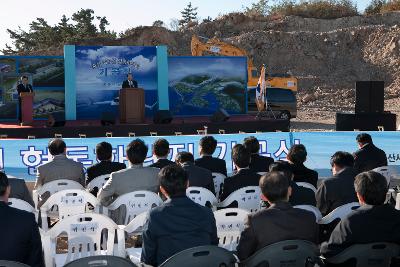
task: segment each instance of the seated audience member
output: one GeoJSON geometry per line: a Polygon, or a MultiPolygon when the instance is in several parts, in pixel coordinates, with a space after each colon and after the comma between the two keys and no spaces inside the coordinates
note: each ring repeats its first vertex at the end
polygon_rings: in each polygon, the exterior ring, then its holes
{"type": "Polygon", "coordinates": [[[261,176],[254,171],[249,168],[250,160],[250,153],[242,144],[236,144],[232,149],[232,160],[237,171],[234,175],[225,179],[223,187],[221,196],[220,197],[221,201],[225,200],[229,195],[235,191],[244,187],[251,186],[258,186],[259,182],[261,176]]]}
{"type": "Polygon", "coordinates": [[[362,244],[378,242],[387,242],[400,244],[400,212],[388,204],[384,204],[388,187],[386,178],[380,174],[372,171],[369,171],[356,175],[354,183],[355,190],[361,207],[354,211],[345,218],[341,220],[332,233],[328,242],[321,245],[321,253],[324,257],[328,258],[338,254],[352,245],[357,244],[362,244]]]}
{"type": "Polygon", "coordinates": [[[9,197],[10,198],[14,198],[19,199],[25,201],[34,207],[35,207],[32,197],[25,182],[25,180],[16,178],[9,178],[8,180],[10,187],[11,191],[9,197]]]}
{"type": "Polygon", "coordinates": [[[318,240],[318,226],[316,222],[315,215],[311,212],[305,210],[293,208],[291,204],[288,202],[291,191],[288,178],[279,172],[272,172],[263,175],[260,181],[260,186],[262,193],[262,199],[268,202],[271,206],[267,209],[263,209],[254,214],[249,214],[245,224],[245,228],[241,234],[240,240],[237,249],[237,254],[240,260],[245,260],[253,254],[264,247],[277,242],[288,240],[307,240],[317,244],[318,240]]]}
{"type": "Polygon", "coordinates": [[[356,172],[353,168],[354,162],[354,158],[350,153],[339,151],[334,154],[331,158],[331,162],[333,177],[323,180],[317,191],[316,197],[318,209],[321,211],[322,215],[326,215],[332,211],[336,208],[345,204],[353,202],[357,202],[357,198],[356,193],[354,187],[354,177],[356,176],[356,172]]]}
{"type": "Polygon", "coordinates": [[[156,162],[150,165],[150,167],[153,167],[161,169],[166,166],[174,164],[176,164],[172,161],[168,160],[169,148],[169,143],[166,139],[160,138],[155,141],[153,145],[153,156],[155,156],[157,160],[156,162]]]}
{"type": "Polygon", "coordinates": [[[370,135],[365,133],[360,133],[362,134],[357,135],[356,139],[358,144],[359,149],[354,154],[354,167],[357,172],[358,173],[367,171],[372,170],[378,167],[387,166],[387,158],[385,152],[374,145],[372,139],[370,135]]]}
{"type": "Polygon", "coordinates": [[[215,219],[211,209],[199,205],[186,197],[186,190],[188,186],[188,176],[186,171],[178,165],[171,165],[161,169],[159,174],[160,190],[164,196],[168,199],[162,206],[154,208],[150,212],[146,225],[144,226],[143,239],[141,260],[146,264],[153,266],[158,266],[170,257],[179,252],[189,248],[205,245],[218,245],[218,240],[215,219]]]}
{"type": "MultiPolygon", "coordinates": [[[[124,169],[126,168],[125,163],[113,162],[112,159],[112,145],[107,142],[102,142],[96,145],[96,157],[99,162],[92,166],[87,169],[87,173],[86,184],[89,184],[94,178],[124,169]]],[[[92,193],[97,196],[98,189],[96,189],[92,193]]]]}
{"type": "Polygon", "coordinates": [[[195,160],[195,165],[209,170],[214,173],[220,173],[226,176],[227,176],[226,162],[222,159],[216,158],[212,156],[216,149],[217,145],[217,140],[212,136],[204,136],[199,142],[199,153],[201,157],[195,160]]]}
{"type": "Polygon", "coordinates": [[[285,161],[276,161],[270,165],[269,170],[271,172],[276,171],[281,172],[287,177],[288,177],[291,189],[291,194],[289,198],[289,202],[292,206],[301,205],[309,205],[316,206],[316,200],[314,190],[300,186],[298,186],[293,180],[293,174],[291,169],[291,165],[285,161]]]}
{"type": "Polygon", "coordinates": [[[315,187],[317,188],[318,174],[316,171],[307,168],[304,164],[307,158],[307,152],[305,146],[301,144],[296,144],[291,147],[287,155],[287,159],[292,165],[292,169],[294,176],[293,181],[296,182],[306,182],[311,184],[315,187]]]}
{"type": "Polygon", "coordinates": [[[274,160],[270,157],[266,157],[259,155],[260,146],[259,143],[258,139],[253,136],[249,137],[246,137],[243,144],[245,148],[249,150],[251,154],[251,158],[249,168],[254,171],[257,172],[268,172],[270,164],[274,162],[274,160]]]}
{"type": "Polygon", "coordinates": [[[215,195],[215,190],[212,172],[204,168],[200,167],[194,165],[194,159],[193,155],[189,152],[179,152],[176,157],[176,163],[180,165],[188,174],[189,186],[202,187],[207,189],[215,195]]]}
{"type": "Polygon", "coordinates": [[[33,267],[44,267],[41,239],[38,226],[36,223],[34,214],[28,212],[13,208],[8,205],[8,200],[11,188],[10,188],[7,176],[4,173],[0,172],[0,237],[1,241],[0,246],[0,260],[14,261],[26,264],[33,267]]]}

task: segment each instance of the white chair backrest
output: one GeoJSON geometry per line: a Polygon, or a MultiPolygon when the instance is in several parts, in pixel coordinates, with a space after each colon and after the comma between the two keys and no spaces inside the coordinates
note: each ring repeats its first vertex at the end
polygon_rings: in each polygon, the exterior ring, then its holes
{"type": "Polygon", "coordinates": [[[106,253],[104,254],[111,255],[124,256],[125,245],[124,232],[109,218],[100,214],[91,213],[89,214],[81,214],[68,217],[58,223],[48,231],[44,235],[42,240],[45,253],[45,260],[46,266],[54,266],[57,260],[57,246],[57,238],[62,234],[66,234],[68,241],[68,254],[62,265],[89,254],[92,255],[100,255],[102,249],[106,253]],[[114,244],[115,232],[117,232],[117,249],[115,250],[114,244]],[[75,248],[79,248],[80,246],[81,250],[75,248]]]}
{"type": "Polygon", "coordinates": [[[38,214],[35,208],[33,207],[27,202],[23,200],[15,198],[9,198],[8,201],[9,206],[13,207],[14,208],[22,210],[33,213],[35,216],[36,222],[38,218],[38,214]]]}
{"type": "Polygon", "coordinates": [[[268,172],[258,172],[258,174],[262,176],[266,174],[268,172]]]}
{"type": "Polygon", "coordinates": [[[396,179],[396,175],[392,168],[391,168],[388,166],[382,166],[384,167],[379,167],[372,170],[381,174],[386,178],[388,186],[388,188],[392,179],[396,179]]]}
{"type": "Polygon", "coordinates": [[[53,206],[58,206],[58,219],[61,220],[65,219],[67,217],[88,212],[89,210],[88,203],[93,207],[95,212],[99,212],[100,204],[97,198],[92,195],[84,190],[76,189],[69,189],[57,192],[50,196],[46,201],[40,208],[42,220],[42,226],[45,231],[48,229],[47,221],[47,217],[50,217],[48,212],[51,211],[53,206]]]}
{"type": "Polygon", "coordinates": [[[250,212],[257,212],[261,207],[261,201],[260,197],[261,191],[259,187],[257,186],[249,186],[237,190],[230,194],[223,202],[219,203],[218,207],[225,207],[229,205],[235,201],[238,203],[238,208],[246,210],[250,212]]]}
{"type": "Polygon", "coordinates": [[[105,174],[107,175],[102,175],[95,178],[88,184],[87,183],[86,188],[89,190],[94,190],[92,189],[97,188],[99,191],[109,179],[110,178],[110,174],[105,174]]]}
{"type": "Polygon", "coordinates": [[[186,190],[186,196],[192,200],[193,201],[203,206],[207,206],[207,202],[209,204],[214,211],[215,209],[218,201],[213,193],[207,189],[202,187],[188,187],[186,190]]]}
{"type": "Polygon", "coordinates": [[[214,183],[214,186],[217,199],[219,196],[220,191],[226,177],[224,174],[218,173],[213,172],[212,174],[214,183]]]}
{"type": "Polygon", "coordinates": [[[162,200],[156,193],[148,191],[134,191],[136,192],[131,192],[120,196],[112,203],[106,208],[109,210],[115,210],[122,206],[126,206],[126,214],[124,222],[124,225],[126,225],[133,219],[138,215],[144,212],[150,211],[153,207],[160,206],[163,202],[162,200]]]}
{"type": "Polygon", "coordinates": [[[400,193],[397,193],[396,200],[396,209],[399,210],[400,210],[400,193]]]}
{"type": "Polygon", "coordinates": [[[219,242],[219,246],[231,251],[235,251],[240,239],[240,235],[244,228],[244,222],[247,217],[249,212],[245,210],[234,208],[229,208],[225,209],[222,209],[214,212],[214,216],[216,221],[217,231],[219,242]]]}
{"type": "Polygon", "coordinates": [[[305,182],[297,182],[295,183],[299,186],[313,190],[314,194],[315,192],[316,194],[317,190],[312,184],[305,182]]]}
{"type": "Polygon", "coordinates": [[[318,208],[314,206],[310,205],[298,205],[294,206],[294,208],[303,209],[309,211],[314,213],[312,214],[314,214],[316,218],[316,222],[318,223],[322,218],[322,215],[318,208]]]}
{"type": "Polygon", "coordinates": [[[142,233],[143,227],[145,224],[147,220],[149,212],[144,212],[138,215],[133,219],[124,227],[123,226],[124,231],[131,235],[139,235],[142,233]]]}
{"type": "Polygon", "coordinates": [[[322,218],[319,222],[319,224],[328,224],[335,220],[336,219],[341,219],[345,217],[353,211],[360,207],[360,204],[357,202],[353,202],[351,203],[345,204],[339,207],[338,207],[322,218]]]}

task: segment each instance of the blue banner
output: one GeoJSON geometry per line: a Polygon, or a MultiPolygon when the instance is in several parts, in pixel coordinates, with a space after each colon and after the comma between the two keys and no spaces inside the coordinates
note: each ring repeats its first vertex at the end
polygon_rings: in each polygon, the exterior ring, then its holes
{"type": "MultiPolygon", "coordinates": [[[[357,150],[356,138],[357,132],[320,132],[278,133],[243,134],[219,135],[214,136],[218,141],[218,147],[214,155],[227,161],[228,172],[232,172],[231,149],[235,144],[241,143],[245,137],[253,135],[257,137],[260,142],[260,153],[265,156],[269,156],[275,159],[285,159],[289,148],[294,144],[301,143],[307,147],[308,155],[305,166],[319,171],[320,177],[330,177],[330,156],[338,150],[353,152],[357,150]]],[[[35,180],[36,168],[50,159],[47,147],[49,139],[35,139],[33,140],[0,140],[0,169],[4,169],[7,174],[31,181],[35,180]]],[[[125,149],[132,138],[87,138],[85,139],[66,139],[68,157],[83,163],[86,168],[96,163],[95,148],[96,144],[103,141],[111,142],[113,149],[113,160],[127,163],[125,149]]],[[[374,143],[385,151],[388,157],[389,165],[400,166],[400,132],[371,132],[374,143]]],[[[173,160],[179,151],[190,151],[198,158],[198,142],[202,136],[169,136],[165,137],[170,143],[170,153],[169,157],[173,160]]],[[[151,164],[153,160],[151,153],[151,145],[157,137],[141,137],[150,146],[145,165],[151,164]]]]}

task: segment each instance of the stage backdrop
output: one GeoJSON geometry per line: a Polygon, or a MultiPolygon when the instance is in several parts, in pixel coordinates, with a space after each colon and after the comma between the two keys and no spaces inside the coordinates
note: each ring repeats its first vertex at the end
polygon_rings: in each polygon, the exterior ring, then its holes
{"type": "Polygon", "coordinates": [[[247,61],[246,57],[168,57],[169,96],[170,110],[174,115],[208,115],[212,114],[219,108],[223,108],[231,114],[243,114],[247,112],[247,61]]]}
{"type": "MultiPolygon", "coordinates": [[[[224,135],[214,135],[218,142],[218,147],[214,155],[227,161],[228,172],[232,172],[231,149],[235,144],[242,142],[245,137],[252,135],[256,136],[260,142],[260,153],[265,156],[269,156],[275,159],[284,159],[291,145],[297,143],[302,143],[307,147],[308,157],[305,165],[318,171],[320,177],[327,177],[331,175],[329,162],[332,154],[339,150],[354,152],[357,148],[355,140],[357,132],[345,132],[285,133],[244,134],[224,135]]],[[[33,181],[35,177],[36,168],[49,160],[47,145],[48,139],[35,139],[33,140],[0,140],[0,167],[4,169],[7,174],[33,181]]],[[[87,167],[96,162],[95,151],[96,144],[102,141],[109,141],[113,147],[113,160],[127,163],[126,159],[125,148],[132,138],[89,138],[87,139],[65,139],[68,147],[68,157],[81,162],[87,167]]],[[[400,160],[400,132],[371,132],[375,144],[386,152],[389,165],[395,165],[399,170],[400,160]]],[[[171,149],[169,158],[173,160],[179,151],[190,151],[198,158],[198,142],[202,136],[167,136],[171,149]]],[[[157,137],[142,137],[146,143],[151,145],[157,137]]],[[[151,146],[146,161],[146,165],[152,163],[151,146]]]]}
{"type": "Polygon", "coordinates": [[[102,112],[112,112],[118,118],[119,96],[119,89],[121,89],[122,83],[127,77],[127,73],[133,73],[134,79],[138,81],[138,87],[145,89],[146,116],[152,115],[154,108],[158,108],[157,103],[158,99],[157,94],[157,52],[156,47],[114,46],[75,46],[76,82],[76,119],[100,119],[102,112]]]}

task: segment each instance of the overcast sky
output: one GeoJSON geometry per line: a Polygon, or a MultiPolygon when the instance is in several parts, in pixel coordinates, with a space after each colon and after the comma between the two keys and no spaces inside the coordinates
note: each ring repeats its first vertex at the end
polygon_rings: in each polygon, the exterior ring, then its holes
{"type": "MultiPolygon", "coordinates": [[[[154,20],[161,20],[169,24],[171,19],[180,17],[180,11],[188,4],[189,0],[82,0],[20,0],[18,1],[2,1],[1,5],[0,20],[0,49],[4,48],[6,43],[12,44],[6,31],[7,28],[16,30],[20,25],[22,29],[27,30],[30,22],[39,17],[45,18],[50,25],[57,24],[64,13],[68,17],[81,8],[90,8],[94,10],[96,16],[106,16],[110,23],[109,29],[116,31],[118,33],[128,28],[140,25],[151,25],[154,20]]],[[[248,6],[257,0],[192,0],[192,5],[198,7],[198,14],[200,18],[205,18],[209,16],[214,18],[220,14],[225,14],[234,11],[239,11],[243,9],[243,6],[248,6]]],[[[364,10],[370,1],[368,0],[358,0],[357,3],[359,10],[364,10]]]]}

